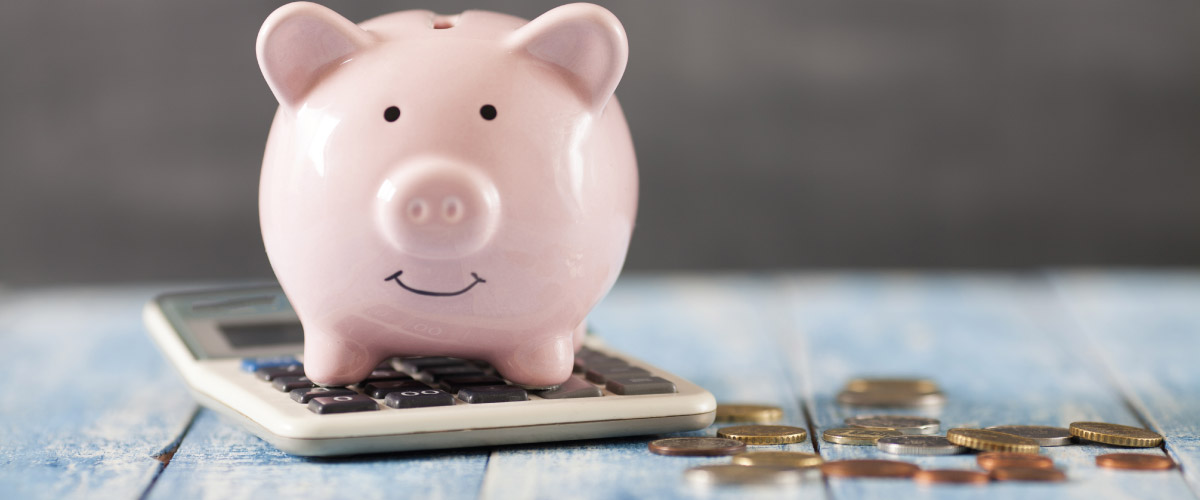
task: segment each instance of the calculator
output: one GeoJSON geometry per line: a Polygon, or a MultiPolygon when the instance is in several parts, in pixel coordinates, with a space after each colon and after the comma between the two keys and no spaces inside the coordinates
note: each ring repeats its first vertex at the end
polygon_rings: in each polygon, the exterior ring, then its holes
{"type": "Polygon", "coordinates": [[[682,378],[609,348],[591,334],[576,355],[574,374],[560,386],[549,388],[524,388],[505,381],[485,362],[437,356],[392,358],[379,365],[366,379],[346,387],[319,387],[308,380],[303,371],[303,328],[279,285],[265,286],[165,294],[152,299],[145,307],[144,320],[151,337],[184,378],[197,402],[222,414],[283,451],[294,455],[321,456],[573,440],[686,431],[705,428],[714,421],[716,401],[708,391],[682,378]]]}

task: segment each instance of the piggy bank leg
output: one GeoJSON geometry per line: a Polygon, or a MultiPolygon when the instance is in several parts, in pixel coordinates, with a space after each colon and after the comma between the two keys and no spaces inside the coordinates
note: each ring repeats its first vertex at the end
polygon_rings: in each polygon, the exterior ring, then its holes
{"type": "Polygon", "coordinates": [[[327,335],[317,332],[311,332],[306,329],[305,334],[304,367],[305,375],[315,383],[322,386],[344,386],[359,382],[367,377],[375,366],[368,354],[368,350],[361,344],[340,339],[332,339],[327,335]]]}
{"type": "Polygon", "coordinates": [[[573,341],[574,352],[577,353],[582,349],[587,329],[587,322],[585,321],[581,322],[574,332],[573,341]]]}
{"type": "Polygon", "coordinates": [[[574,359],[574,333],[568,333],[560,336],[539,339],[522,345],[516,349],[491,361],[502,376],[516,384],[530,388],[554,387],[567,380],[572,372],[574,359]]]}

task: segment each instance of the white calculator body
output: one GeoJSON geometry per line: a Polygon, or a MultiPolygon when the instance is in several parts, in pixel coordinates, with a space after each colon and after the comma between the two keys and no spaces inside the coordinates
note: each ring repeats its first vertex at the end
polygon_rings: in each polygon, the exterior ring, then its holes
{"type": "Polygon", "coordinates": [[[709,392],[679,377],[607,348],[590,336],[576,359],[576,372],[560,388],[547,391],[526,390],[503,381],[484,363],[438,357],[396,358],[377,368],[370,379],[346,388],[317,388],[302,373],[303,332],[297,317],[278,285],[161,295],[147,304],[143,316],[151,337],[184,378],[198,402],[226,416],[283,451],[296,455],[317,456],[571,440],[685,431],[705,428],[714,421],[716,402],[709,392]]]}

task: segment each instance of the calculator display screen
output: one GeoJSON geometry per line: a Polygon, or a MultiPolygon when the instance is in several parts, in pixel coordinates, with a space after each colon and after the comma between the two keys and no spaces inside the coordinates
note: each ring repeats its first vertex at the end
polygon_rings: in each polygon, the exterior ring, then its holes
{"type": "Polygon", "coordinates": [[[245,324],[238,325],[223,324],[218,327],[230,346],[236,348],[260,347],[293,344],[303,343],[303,330],[300,323],[283,323],[245,324]]]}

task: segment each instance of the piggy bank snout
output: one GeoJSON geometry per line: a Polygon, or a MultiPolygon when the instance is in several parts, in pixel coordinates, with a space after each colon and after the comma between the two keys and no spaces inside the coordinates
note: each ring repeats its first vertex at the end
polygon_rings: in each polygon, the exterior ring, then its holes
{"type": "Polygon", "coordinates": [[[380,185],[377,203],[379,229],[391,243],[404,253],[423,258],[457,258],[477,251],[490,240],[499,217],[499,196],[493,183],[476,168],[453,163],[437,161],[426,161],[398,169],[380,185]]]}

